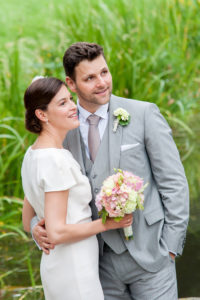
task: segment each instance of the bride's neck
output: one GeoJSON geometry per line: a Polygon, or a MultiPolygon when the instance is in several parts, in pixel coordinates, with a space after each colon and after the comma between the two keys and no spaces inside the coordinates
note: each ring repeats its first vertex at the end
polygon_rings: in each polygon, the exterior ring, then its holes
{"type": "Polygon", "coordinates": [[[41,133],[40,134],[33,145],[33,148],[63,148],[63,142],[65,135],[59,135],[54,133],[50,133],[50,132],[45,131],[41,133]]]}

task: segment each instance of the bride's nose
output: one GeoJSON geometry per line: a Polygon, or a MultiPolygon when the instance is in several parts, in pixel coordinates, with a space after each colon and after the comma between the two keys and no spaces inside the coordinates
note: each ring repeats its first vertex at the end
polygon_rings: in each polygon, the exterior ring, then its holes
{"type": "Polygon", "coordinates": [[[76,108],[77,108],[77,106],[73,100],[70,100],[70,103],[71,109],[76,108]]]}

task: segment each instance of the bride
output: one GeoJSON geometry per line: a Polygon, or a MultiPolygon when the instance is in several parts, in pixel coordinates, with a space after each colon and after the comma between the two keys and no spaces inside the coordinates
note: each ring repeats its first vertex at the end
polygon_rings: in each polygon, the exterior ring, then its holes
{"type": "Polygon", "coordinates": [[[40,269],[42,283],[46,300],[104,300],[103,293],[99,279],[98,266],[98,246],[96,234],[108,230],[129,226],[132,222],[132,215],[127,215],[118,223],[109,218],[104,225],[101,219],[91,221],[91,210],[89,204],[92,198],[90,185],[87,177],[81,173],[79,164],[74,160],[72,154],[67,150],[63,148],[62,144],[67,132],[79,126],[77,109],[68,90],[63,82],[56,78],[51,77],[37,79],[25,90],[24,101],[26,113],[25,121],[26,129],[39,135],[34,144],[27,149],[22,166],[22,181],[25,197],[23,209],[23,223],[25,231],[30,231],[30,221],[35,211],[40,220],[44,218],[48,237],[51,243],[57,246],[48,255],[43,252],[41,260],[40,269]]]}

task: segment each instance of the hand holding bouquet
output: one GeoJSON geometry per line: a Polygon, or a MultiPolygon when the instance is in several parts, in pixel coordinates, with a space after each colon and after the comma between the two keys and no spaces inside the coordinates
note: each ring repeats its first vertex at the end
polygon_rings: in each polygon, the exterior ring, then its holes
{"type": "MultiPolygon", "coordinates": [[[[99,214],[102,218],[102,222],[105,223],[107,217],[112,217],[116,222],[121,220],[125,214],[130,214],[137,209],[143,210],[145,208],[143,207],[144,197],[143,192],[148,184],[143,185],[143,180],[139,177],[134,175],[130,172],[118,169],[116,174],[108,177],[103,183],[100,193],[96,197],[96,204],[99,214]]],[[[126,240],[133,239],[132,226],[127,226],[124,230],[126,240]]]]}

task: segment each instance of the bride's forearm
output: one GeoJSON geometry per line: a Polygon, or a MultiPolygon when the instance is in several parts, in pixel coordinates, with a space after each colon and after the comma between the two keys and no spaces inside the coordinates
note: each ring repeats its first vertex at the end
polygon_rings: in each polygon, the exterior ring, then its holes
{"type": "Polygon", "coordinates": [[[55,244],[67,243],[71,243],[76,242],[105,231],[114,229],[123,228],[128,226],[132,224],[133,218],[133,214],[128,214],[130,215],[125,215],[121,220],[117,222],[113,219],[108,217],[104,225],[102,222],[102,218],[91,222],[86,223],[74,224],[67,224],[59,222],[56,223],[56,225],[51,222],[46,224],[47,234],[49,239],[51,243],[55,244]]]}
{"type": "Polygon", "coordinates": [[[67,243],[71,243],[79,241],[102,232],[106,231],[109,228],[105,225],[107,224],[102,224],[102,221],[103,220],[99,219],[94,221],[86,223],[74,224],[61,224],[55,227],[50,225],[46,226],[47,232],[48,237],[51,243],[55,244],[67,243]]]}

